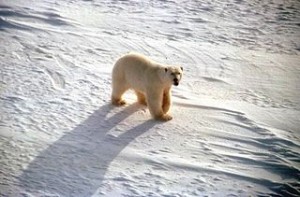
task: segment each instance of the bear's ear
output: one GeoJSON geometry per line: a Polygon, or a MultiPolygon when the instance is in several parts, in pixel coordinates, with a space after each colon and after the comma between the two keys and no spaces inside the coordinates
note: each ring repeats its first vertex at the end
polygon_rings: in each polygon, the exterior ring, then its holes
{"type": "Polygon", "coordinates": [[[165,72],[169,71],[168,70],[168,68],[165,68],[165,72]]]}
{"type": "Polygon", "coordinates": [[[183,67],[181,65],[180,69],[183,71],[183,67]]]}

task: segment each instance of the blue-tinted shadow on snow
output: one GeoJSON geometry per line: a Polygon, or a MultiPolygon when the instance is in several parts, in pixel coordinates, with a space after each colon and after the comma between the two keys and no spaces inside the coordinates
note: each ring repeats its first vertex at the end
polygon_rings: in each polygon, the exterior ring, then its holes
{"type": "Polygon", "coordinates": [[[140,135],[146,132],[159,122],[150,119],[126,131],[122,131],[122,134],[116,137],[108,134],[108,132],[139,109],[139,104],[134,104],[127,107],[119,113],[115,114],[111,117],[106,117],[114,106],[108,105],[104,105],[73,130],[51,145],[45,150],[39,154],[23,173],[19,178],[21,186],[24,190],[32,194],[39,194],[44,193],[57,196],[74,196],[79,197],[91,196],[100,186],[104,178],[106,172],[111,163],[127,145],[140,135]]]}
{"type": "Polygon", "coordinates": [[[55,27],[60,26],[72,26],[71,24],[67,22],[67,20],[62,17],[54,12],[50,11],[46,12],[37,12],[29,9],[17,10],[11,7],[7,6],[0,5],[0,30],[10,29],[25,30],[35,30],[36,28],[29,25],[26,25],[26,23],[22,23],[18,22],[21,18],[21,21],[34,21],[38,23],[47,24],[55,27]],[[6,20],[9,19],[14,19],[13,21],[11,20],[6,20]]]}

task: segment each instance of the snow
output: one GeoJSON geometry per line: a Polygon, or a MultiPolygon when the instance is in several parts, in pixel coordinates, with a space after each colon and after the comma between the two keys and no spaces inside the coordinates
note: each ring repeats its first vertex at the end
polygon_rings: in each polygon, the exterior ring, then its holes
{"type": "Polygon", "coordinates": [[[0,131],[0,196],[73,196],[77,197],[90,196],[165,196],[300,196],[300,190],[300,85],[300,32],[300,2],[296,0],[279,1],[275,0],[261,1],[257,0],[193,1],[174,0],[162,1],[111,1],[76,0],[58,1],[43,0],[31,1],[14,0],[0,2],[0,108],[1,112],[0,131]],[[159,122],[151,119],[148,109],[135,103],[135,95],[131,92],[126,93],[125,97],[129,104],[123,107],[115,107],[110,104],[111,82],[111,70],[118,57],[130,51],[142,53],[162,63],[183,65],[184,73],[182,83],[172,89],[173,105],[171,109],[173,120],[166,122],[159,122]]]}

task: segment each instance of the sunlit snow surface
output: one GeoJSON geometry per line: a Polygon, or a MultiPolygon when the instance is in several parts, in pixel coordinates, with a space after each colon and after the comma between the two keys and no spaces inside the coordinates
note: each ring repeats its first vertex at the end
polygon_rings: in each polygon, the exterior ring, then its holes
{"type": "Polygon", "coordinates": [[[76,197],[155,196],[173,197],[198,196],[300,196],[300,12],[300,2],[296,0],[285,1],[275,0],[261,0],[167,1],[95,1],[74,0],[58,1],[46,0],[28,1],[18,0],[10,1],[0,0],[0,152],[0,196],[72,196],[76,197]],[[128,105],[118,108],[110,106],[111,70],[118,57],[130,51],[140,52],[162,63],[184,66],[184,76],[181,84],[173,89],[173,105],[171,109],[173,120],[165,123],[152,120],[148,109],[135,103],[135,96],[131,91],[125,95],[128,105]]]}

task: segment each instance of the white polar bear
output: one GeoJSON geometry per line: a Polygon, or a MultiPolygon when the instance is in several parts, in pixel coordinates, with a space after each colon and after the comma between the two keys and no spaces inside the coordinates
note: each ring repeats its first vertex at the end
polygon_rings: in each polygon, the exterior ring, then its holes
{"type": "Polygon", "coordinates": [[[171,94],[170,90],[173,83],[176,87],[178,85],[182,77],[183,69],[179,66],[169,66],[160,64],[140,54],[130,53],[120,58],[115,64],[112,73],[112,104],[119,106],[125,104],[125,102],[122,98],[122,96],[126,90],[130,89],[134,90],[137,96],[138,102],[142,104],[147,105],[151,114],[155,119],[160,120],[167,121],[172,119],[172,117],[166,113],[170,110],[169,109],[171,104],[171,94]]]}

